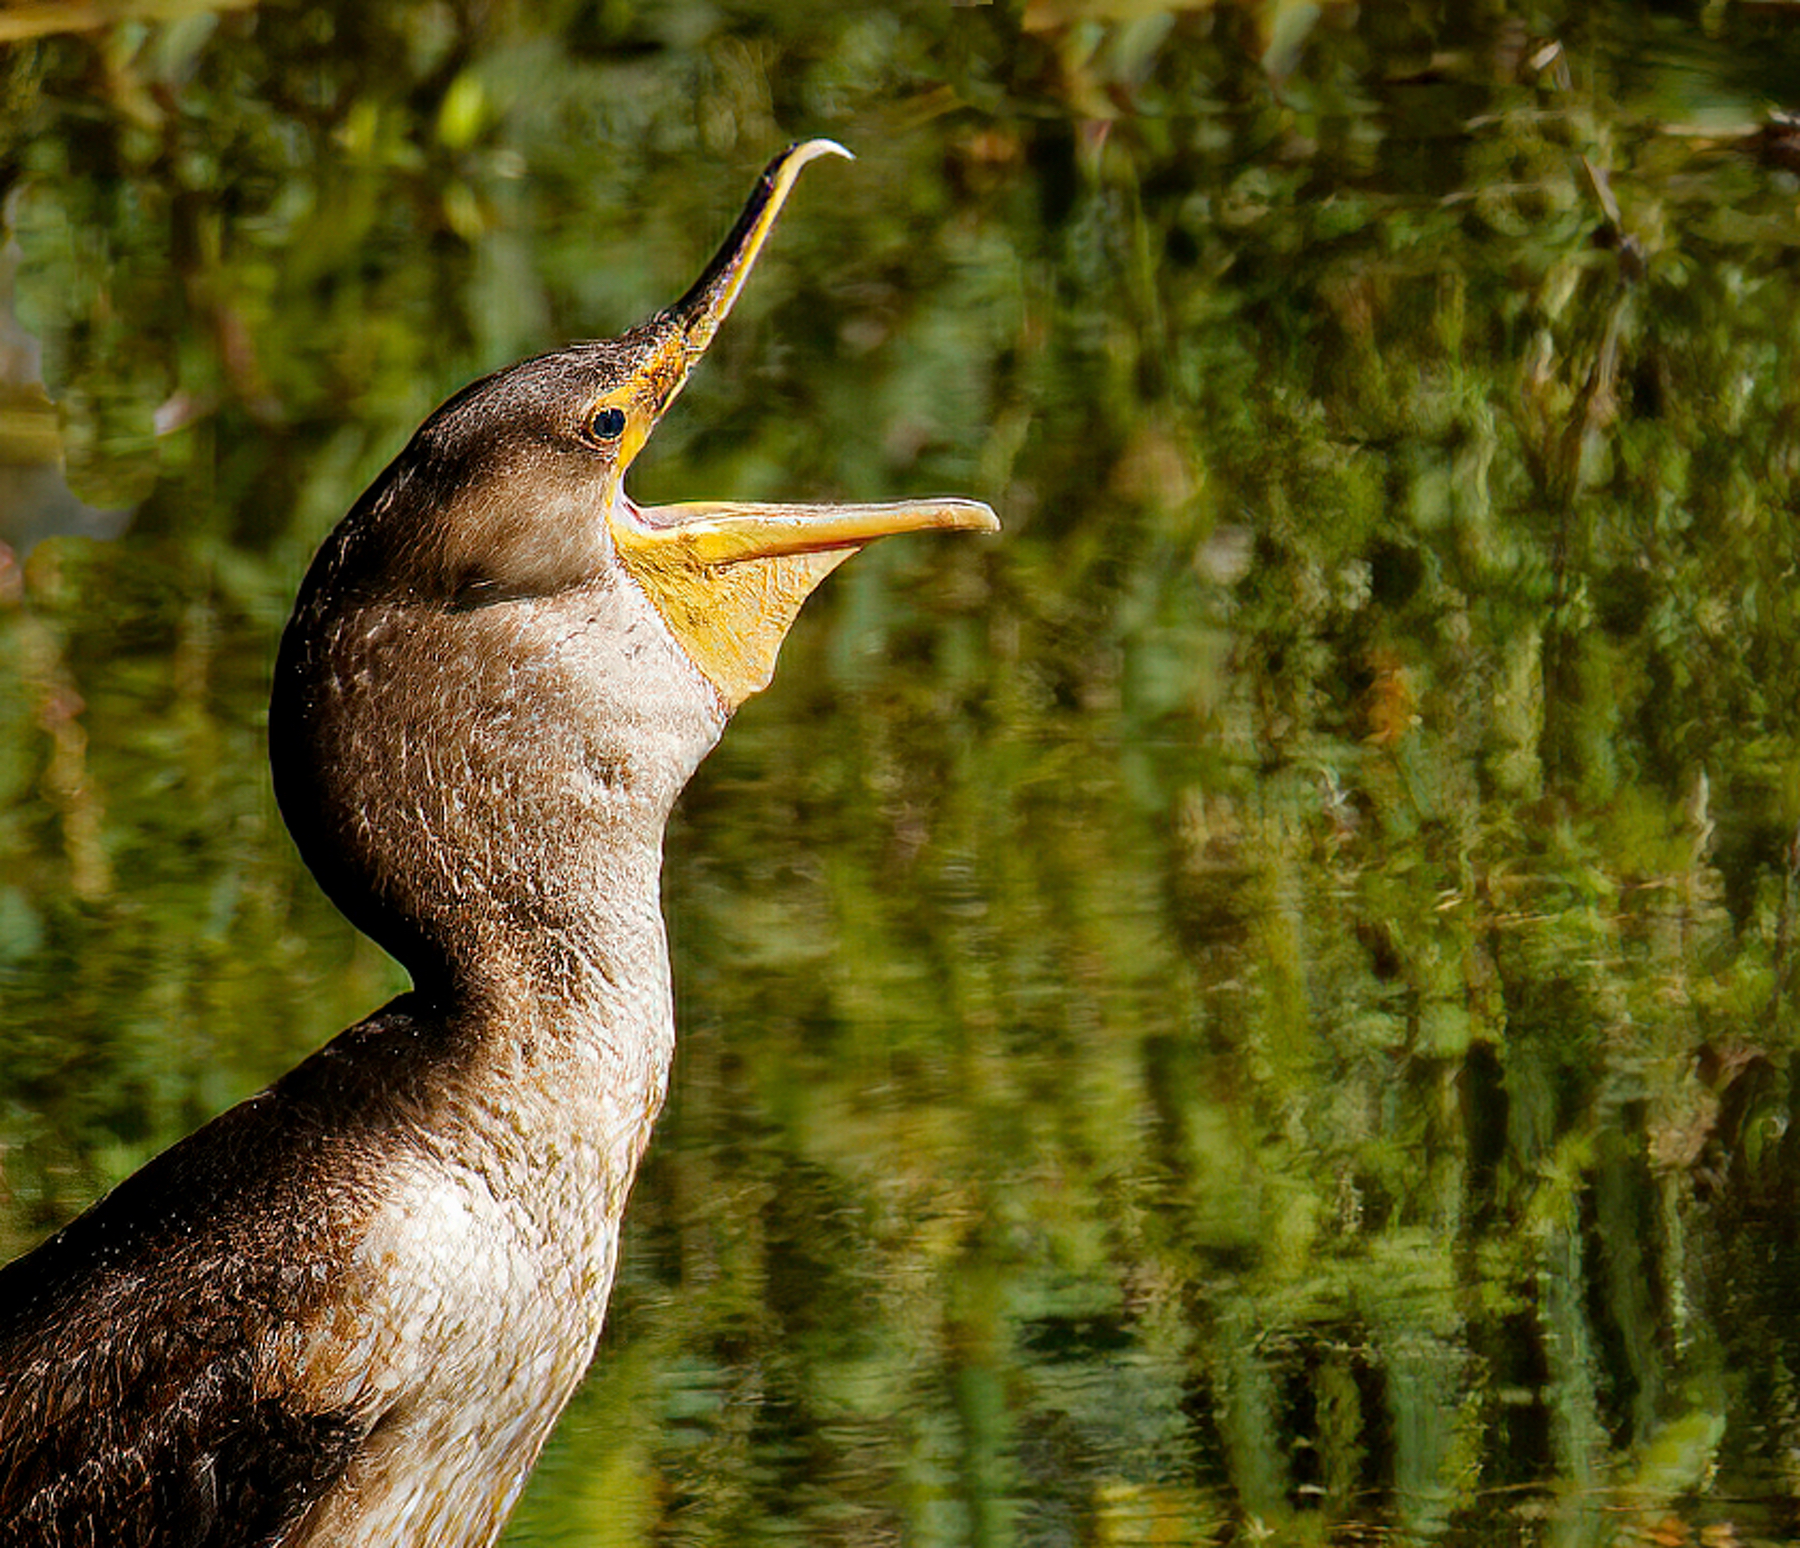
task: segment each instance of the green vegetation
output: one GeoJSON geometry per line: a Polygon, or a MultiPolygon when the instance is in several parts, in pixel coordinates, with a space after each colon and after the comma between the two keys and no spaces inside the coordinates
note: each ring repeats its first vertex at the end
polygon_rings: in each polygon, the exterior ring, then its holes
{"type": "MultiPolygon", "coordinates": [[[[884,544],[833,578],[684,804],[671,838],[668,894],[683,1032],[673,1098],[635,1200],[612,1330],[507,1540],[512,1543],[1105,1545],[1224,1542],[1743,1543],[1789,1539],[1800,1519],[1800,1150],[1792,1072],[1800,853],[1799,140],[1771,114],[1800,75],[1800,21],[1774,5],[1438,7],[1066,0],[963,6],[554,2],[197,9],[0,46],[0,188],[76,494],[138,513],[120,541],[52,540],[0,576],[0,1248],[23,1247],[127,1170],[398,987],[297,869],[266,791],[259,716],[276,633],[310,549],[433,403],[471,376],[572,335],[616,331],[680,293],[731,218],[753,169],[788,139],[829,133],[863,158],[810,170],[735,320],[648,456],[640,496],[980,494],[1007,520],[1001,541],[884,544]]],[[[31,439],[0,397],[0,464],[31,439]]]]}

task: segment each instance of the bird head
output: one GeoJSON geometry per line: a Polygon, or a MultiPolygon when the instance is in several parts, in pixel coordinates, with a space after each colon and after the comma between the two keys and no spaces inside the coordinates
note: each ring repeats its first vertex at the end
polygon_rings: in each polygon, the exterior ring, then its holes
{"type": "Polygon", "coordinates": [[[829,140],[792,146],[769,165],[720,251],[682,299],[616,339],[584,342],[526,361],[471,385],[442,406],[421,428],[406,456],[390,470],[385,520],[368,523],[412,580],[465,607],[580,587],[613,564],[645,592],[670,632],[731,710],[770,682],[780,644],[807,594],[848,555],[872,539],[928,528],[994,531],[999,523],[985,503],[945,498],[866,505],[769,504],[720,500],[642,507],[625,493],[624,478],[729,314],[802,167],[823,154],[849,154],[829,140]],[[431,490],[423,501],[402,498],[415,481],[431,490]]]}

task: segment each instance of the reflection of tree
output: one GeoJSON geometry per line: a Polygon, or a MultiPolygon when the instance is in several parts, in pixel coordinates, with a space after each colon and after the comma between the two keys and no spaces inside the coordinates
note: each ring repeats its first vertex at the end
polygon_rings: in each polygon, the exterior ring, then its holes
{"type": "Polygon", "coordinates": [[[1,55],[0,175],[19,184],[20,298],[87,479],[150,496],[122,550],[46,549],[0,636],[0,1131],[15,1238],[366,1007],[386,982],[295,874],[258,783],[262,665],[304,554],[436,397],[510,356],[636,318],[708,249],[739,181],[784,136],[835,132],[865,159],[787,229],[771,275],[668,425],[646,496],[972,489],[1003,508],[1000,544],[883,547],[834,580],[686,803],[668,881],[685,1038],[670,1112],[639,1193],[605,1372],[557,1443],[518,1536],[580,1519],[596,1541],[1201,1541],[1279,1533],[1584,1540],[1626,1524],[1670,1536],[1787,1531],[1794,1397],[1791,937],[1797,773],[1793,212],[1776,131],[1744,133],[1795,54],[1791,22],[1745,7],[1649,49],[1636,7],[1584,7],[1562,41],[1509,22],[1424,24],[1394,7],[1059,5],[960,8],[275,7],[1,55]],[[66,820],[79,791],[112,885],[83,897],[66,820]],[[81,685],[61,732],[43,719],[50,682],[81,685]]]}
{"type": "MultiPolygon", "coordinates": [[[[86,504],[67,486],[62,439],[55,408],[43,386],[38,343],[19,323],[13,308],[13,279],[20,256],[18,245],[6,237],[7,226],[0,220],[0,574],[10,574],[36,543],[51,535],[78,533],[101,537],[115,537],[129,519],[129,510],[100,510],[86,504]]],[[[0,601],[11,587],[0,583],[0,601]]]]}

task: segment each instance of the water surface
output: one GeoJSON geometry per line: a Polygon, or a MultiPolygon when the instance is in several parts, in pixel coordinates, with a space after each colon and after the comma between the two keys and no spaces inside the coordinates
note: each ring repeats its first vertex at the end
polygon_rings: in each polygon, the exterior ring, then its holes
{"type": "Polygon", "coordinates": [[[1800,1515],[1793,951],[1800,812],[1794,145],[1778,120],[1800,63],[1800,30],[1781,8],[1596,5],[1444,21],[1389,5],[702,6],[202,8],[3,46],[0,169],[18,272],[1,361],[0,735],[0,1246],[24,1249],[127,1171],[402,986],[317,894],[282,834],[263,772],[262,709],[276,636],[311,548],[434,403],[476,374],[569,337],[617,331],[681,293],[774,148],[828,133],[862,158],[810,168],[739,312],[645,459],[638,498],[979,495],[1002,510],[1004,538],[884,543],[832,578],[676,816],[666,884],[682,1032],[672,1097],[634,1199],[610,1329],[506,1539],[513,1544],[1743,1543],[1788,1540],[1800,1515]]]}

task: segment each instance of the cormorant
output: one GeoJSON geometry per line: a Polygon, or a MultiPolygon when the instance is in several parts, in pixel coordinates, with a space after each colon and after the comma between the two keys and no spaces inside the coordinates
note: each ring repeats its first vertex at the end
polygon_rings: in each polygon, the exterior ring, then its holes
{"type": "Polygon", "coordinates": [[[779,645],[807,593],[863,542],[920,528],[996,529],[987,505],[950,499],[845,507],[715,503],[639,508],[621,479],[730,309],[801,166],[838,146],[815,139],[774,159],[719,253],[683,300],[614,340],[578,343],[478,380],[437,409],[327,540],[306,577],[276,663],[269,732],[277,797],[302,854],[339,908],[407,967],[415,987],[148,1164],[36,1250],[0,1271],[0,1543],[9,1548],[489,1544],[499,1533],[553,1424],[592,1357],[612,1280],[625,1201],[665,1093],[675,1029],[658,876],[670,806],[737,706],[769,681],[779,645]]]}

